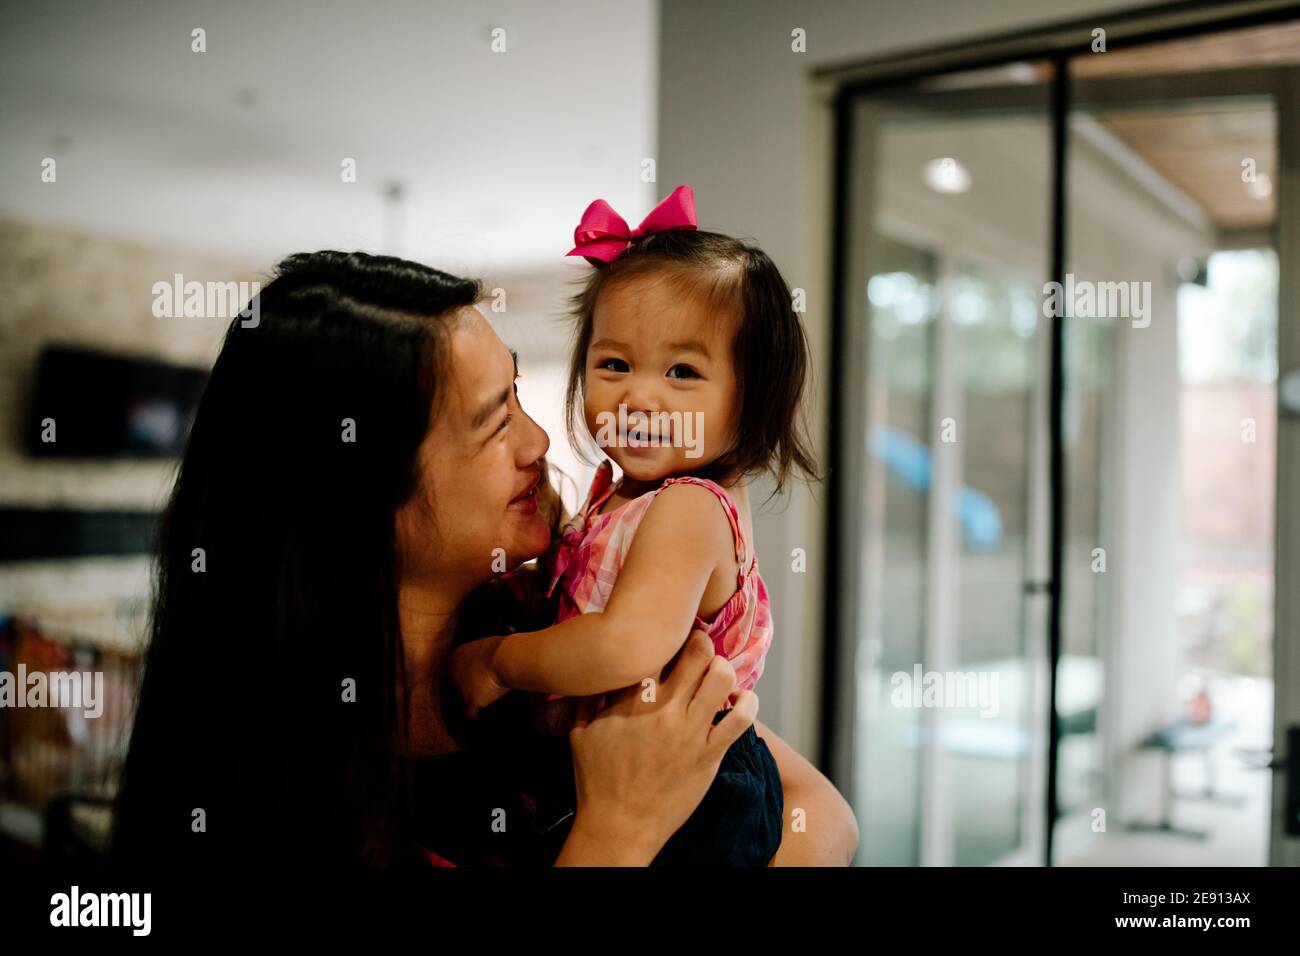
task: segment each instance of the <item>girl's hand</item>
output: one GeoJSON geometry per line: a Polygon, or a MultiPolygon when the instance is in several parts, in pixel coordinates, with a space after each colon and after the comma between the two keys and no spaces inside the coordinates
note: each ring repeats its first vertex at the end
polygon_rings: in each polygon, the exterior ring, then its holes
{"type": "MultiPolygon", "coordinates": [[[[588,699],[580,697],[561,697],[555,700],[546,700],[547,694],[536,694],[532,707],[534,732],[547,737],[568,736],[580,717],[584,715],[589,708],[588,699]]],[[[599,700],[600,695],[596,695],[595,700],[599,700]]]]}
{"type": "Polygon", "coordinates": [[[594,697],[583,698],[583,712],[570,735],[577,791],[577,811],[571,832],[555,865],[648,865],[699,804],[715,777],[725,751],[755,720],[759,701],[752,691],[740,692],[733,709],[715,727],[712,716],[726,704],[736,676],[732,665],[715,651],[706,634],[696,630],[661,675],[655,702],[644,701],[640,684],[606,695],[603,709],[594,697]]]}
{"type": "Polygon", "coordinates": [[[492,660],[503,637],[490,637],[469,642],[455,649],[451,656],[449,668],[450,675],[464,704],[464,712],[467,719],[476,719],[480,710],[504,696],[511,689],[499,681],[492,660]]]}

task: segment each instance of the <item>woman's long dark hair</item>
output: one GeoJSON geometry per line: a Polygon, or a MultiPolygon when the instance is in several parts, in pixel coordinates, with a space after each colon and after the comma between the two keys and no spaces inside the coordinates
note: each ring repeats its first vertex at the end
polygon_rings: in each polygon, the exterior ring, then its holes
{"type": "Polygon", "coordinates": [[[232,320],[199,407],[160,531],[152,632],[115,821],[113,860],[124,863],[289,860],[385,861],[399,845],[401,776],[390,745],[403,711],[395,690],[403,675],[396,598],[395,514],[418,485],[417,451],[430,425],[449,313],[479,299],[479,284],[396,258],[325,251],[288,257],[258,297],[259,321],[232,320]]]}

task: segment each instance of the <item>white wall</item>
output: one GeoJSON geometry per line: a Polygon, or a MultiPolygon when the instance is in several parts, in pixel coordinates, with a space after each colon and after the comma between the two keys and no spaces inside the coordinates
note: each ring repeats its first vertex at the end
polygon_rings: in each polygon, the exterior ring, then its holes
{"type": "Polygon", "coordinates": [[[655,0],[490,0],[379,0],[370,4],[344,0],[135,0],[128,4],[88,4],[72,0],[43,0],[38,4],[7,5],[0,35],[0,212],[153,244],[184,244],[268,264],[295,251],[330,248],[388,251],[464,275],[539,269],[560,261],[583,207],[599,194],[621,209],[635,209],[650,192],[638,174],[654,140],[655,0]],[[395,180],[406,189],[400,215],[389,218],[384,187],[395,180]],[[42,159],[56,159],[57,182],[42,182],[42,159]],[[206,30],[206,52],[192,51],[191,30],[206,30]],[[343,159],[356,160],[355,181],[343,180],[343,159]]]}

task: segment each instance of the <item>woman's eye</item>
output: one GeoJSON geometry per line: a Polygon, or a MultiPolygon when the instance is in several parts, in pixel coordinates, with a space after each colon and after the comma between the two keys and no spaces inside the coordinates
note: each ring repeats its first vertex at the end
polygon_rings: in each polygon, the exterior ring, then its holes
{"type": "Polygon", "coordinates": [[[682,364],[677,364],[668,369],[668,377],[673,378],[685,379],[698,378],[700,377],[698,372],[690,366],[682,364]]]}
{"type": "Polygon", "coordinates": [[[497,435],[498,434],[506,430],[512,419],[512,414],[507,414],[496,430],[497,435]]]}
{"type": "Polygon", "coordinates": [[[623,373],[627,372],[629,368],[627,364],[624,360],[616,358],[610,358],[599,361],[597,369],[623,373]]]}

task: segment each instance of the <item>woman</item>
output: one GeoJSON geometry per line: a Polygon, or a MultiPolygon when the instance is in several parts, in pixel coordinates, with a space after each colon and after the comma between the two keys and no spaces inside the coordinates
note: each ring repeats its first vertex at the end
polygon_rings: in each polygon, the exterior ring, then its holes
{"type": "MultiPolygon", "coordinates": [[[[260,322],[254,329],[232,322],[197,413],[162,527],[152,635],[119,803],[113,849],[119,861],[206,863],[239,859],[479,862],[492,833],[526,834],[527,804],[515,800],[516,762],[498,758],[446,759],[479,753],[443,714],[444,676],[461,605],[504,558],[511,568],[542,553],[551,530],[539,493],[548,439],[517,404],[514,359],[475,308],[479,284],[402,260],[323,251],[291,256],[260,294],[260,322]],[[505,819],[465,819],[445,806],[473,813],[481,798],[505,819]]],[[[653,706],[624,691],[601,713],[589,702],[571,736],[579,808],[555,863],[647,863],[702,798],[726,748],[752,723],[758,702],[748,694],[715,729],[708,724],[734,678],[728,663],[703,652],[698,635],[686,643],[653,706]]],[[[762,726],[785,779],[786,805],[805,808],[809,830],[791,836],[776,862],[846,862],[857,840],[851,814],[824,778],[762,726]]],[[[534,861],[537,848],[523,840],[504,860],[534,861]]]]}

